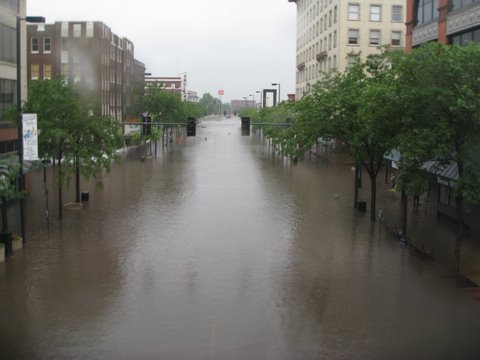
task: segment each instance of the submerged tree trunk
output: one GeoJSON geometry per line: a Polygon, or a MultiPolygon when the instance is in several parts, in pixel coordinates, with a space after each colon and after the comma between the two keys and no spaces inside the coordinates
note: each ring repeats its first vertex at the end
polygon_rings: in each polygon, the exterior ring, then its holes
{"type": "Polygon", "coordinates": [[[369,174],[369,175],[371,183],[371,212],[370,210],[371,215],[371,219],[374,223],[376,220],[376,174],[370,173],[369,174]]]}
{"type": "Polygon", "coordinates": [[[463,199],[462,195],[457,195],[455,198],[456,205],[457,221],[457,227],[455,244],[454,253],[454,272],[457,278],[459,277],[460,267],[460,261],[461,251],[463,240],[465,233],[465,227],[463,209],[463,199]]]}
{"type": "Polygon", "coordinates": [[[61,164],[61,158],[62,158],[61,154],[59,154],[58,161],[58,201],[59,217],[60,221],[63,217],[63,195],[62,191],[63,183],[63,176],[61,164]]]}

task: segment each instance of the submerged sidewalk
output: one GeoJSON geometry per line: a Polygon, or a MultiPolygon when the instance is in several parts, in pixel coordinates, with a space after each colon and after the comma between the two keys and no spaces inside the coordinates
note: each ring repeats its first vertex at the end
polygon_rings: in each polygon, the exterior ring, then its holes
{"type": "MultiPolygon", "coordinates": [[[[414,247],[448,267],[452,269],[454,256],[454,247],[456,235],[456,226],[455,221],[443,215],[438,215],[429,205],[426,193],[420,199],[420,206],[413,207],[413,198],[408,197],[407,238],[414,247]]],[[[389,184],[384,183],[381,171],[377,180],[377,212],[381,209],[383,213],[383,219],[388,227],[395,230],[402,230],[402,216],[401,193],[393,190],[389,184]]],[[[480,239],[470,235],[467,229],[462,246],[460,265],[460,274],[480,287],[480,239]]],[[[360,192],[363,199],[369,199],[369,181],[365,178],[364,187],[360,192]]]]}

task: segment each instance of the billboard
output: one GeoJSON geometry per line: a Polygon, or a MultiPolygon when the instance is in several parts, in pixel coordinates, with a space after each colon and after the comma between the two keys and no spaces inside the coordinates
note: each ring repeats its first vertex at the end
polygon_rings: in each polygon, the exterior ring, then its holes
{"type": "Polygon", "coordinates": [[[221,95],[219,96],[224,95],[224,90],[218,90],[218,95],[221,95]]]}

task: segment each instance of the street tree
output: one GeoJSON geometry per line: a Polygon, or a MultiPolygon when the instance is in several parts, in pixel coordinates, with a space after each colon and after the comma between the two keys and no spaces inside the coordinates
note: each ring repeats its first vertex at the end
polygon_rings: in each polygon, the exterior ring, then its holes
{"type": "MultiPolygon", "coordinates": [[[[106,118],[94,115],[94,108],[89,99],[81,96],[82,91],[73,84],[60,77],[56,77],[49,80],[37,80],[30,85],[27,101],[23,111],[37,114],[39,134],[39,156],[44,159],[56,159],[58,164],[58,171],[57,178],[59,198],[59,217],[62,218],[63,210],[63,186],[68,187],[77,167],[86,179],[109,171],[110,165],[116,158],[115,151],[121,144],[121,135],[119,123],[110,118],[106,118]]],[[[97,176],[97,185],[101,185],[101,179],[97,176]]]]}
{"type": "MultiPolygon", "coordinates": [[[[425,161],[434,161],[438,170],[450,164],[456,165],[459,174],[455,184],[455,206],[458,226],[454,254],[454,272],[459,275],[461,249],[464,236],[465,224],[464,210],[466,201],[477,203],[480,199],[480,159],[479,155],[480,125],[480,62],[480,45],[472,42],[467,46],[448,46],[437,43],[426,44],[401,57],[396,63],[399,91],[409,96],[409,101],[404,102],[404,129],[400,147],[403,162],[410,165],[414,162],[418,164],[413,171],[425,161]]],[[[400,168],[407,180],[410,176],[409,166],[400,168]]]]}
{"type": "Polygon", "coordinates": [[[295,124],[295,142],[299,150],[306,150],[320,137],[340,140],[348,149],[353,158],[360,163],[370,178],[371,198],[370,213],[372,222],[376,220],[376,180],[382,164],[384,155],[398,144],[398,134],[401,129],[401,122],[402,114],[397,111],[396,104],[398,100],[394,85],[396,80],[387,51],[385,50],[378,54],[371,55],[364,61],[357,55],[357,61],[344,72],[331,74],[326,80],[314,86],[311,92],[296,106],[300,114],[295,124]]]}

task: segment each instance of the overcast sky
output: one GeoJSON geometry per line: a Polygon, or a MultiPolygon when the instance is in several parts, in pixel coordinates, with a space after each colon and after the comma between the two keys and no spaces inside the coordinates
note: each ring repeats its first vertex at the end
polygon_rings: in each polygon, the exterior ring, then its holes
{"type": "Polygon", "coordinates": [[[145,63],[147,71],[154,76],[175,76],[186,71],[188,75],[188,89],[198,91],[200,97],[207,92],[216,97],[218,90],[223,89],[225,93],[222,100],[242,99],[254,93],[257,102],[260,98],[254,91],[272,87],[271,83],[281,83],[281,98],[286,100],[286,93],[295,93],[296,9],[296,5],[285,0],[27,0],[27,16],[45,16],[47,24],[57,21],[102,21],[115,33],[132,41],[135,47],[135,58],[145,63]]]}

